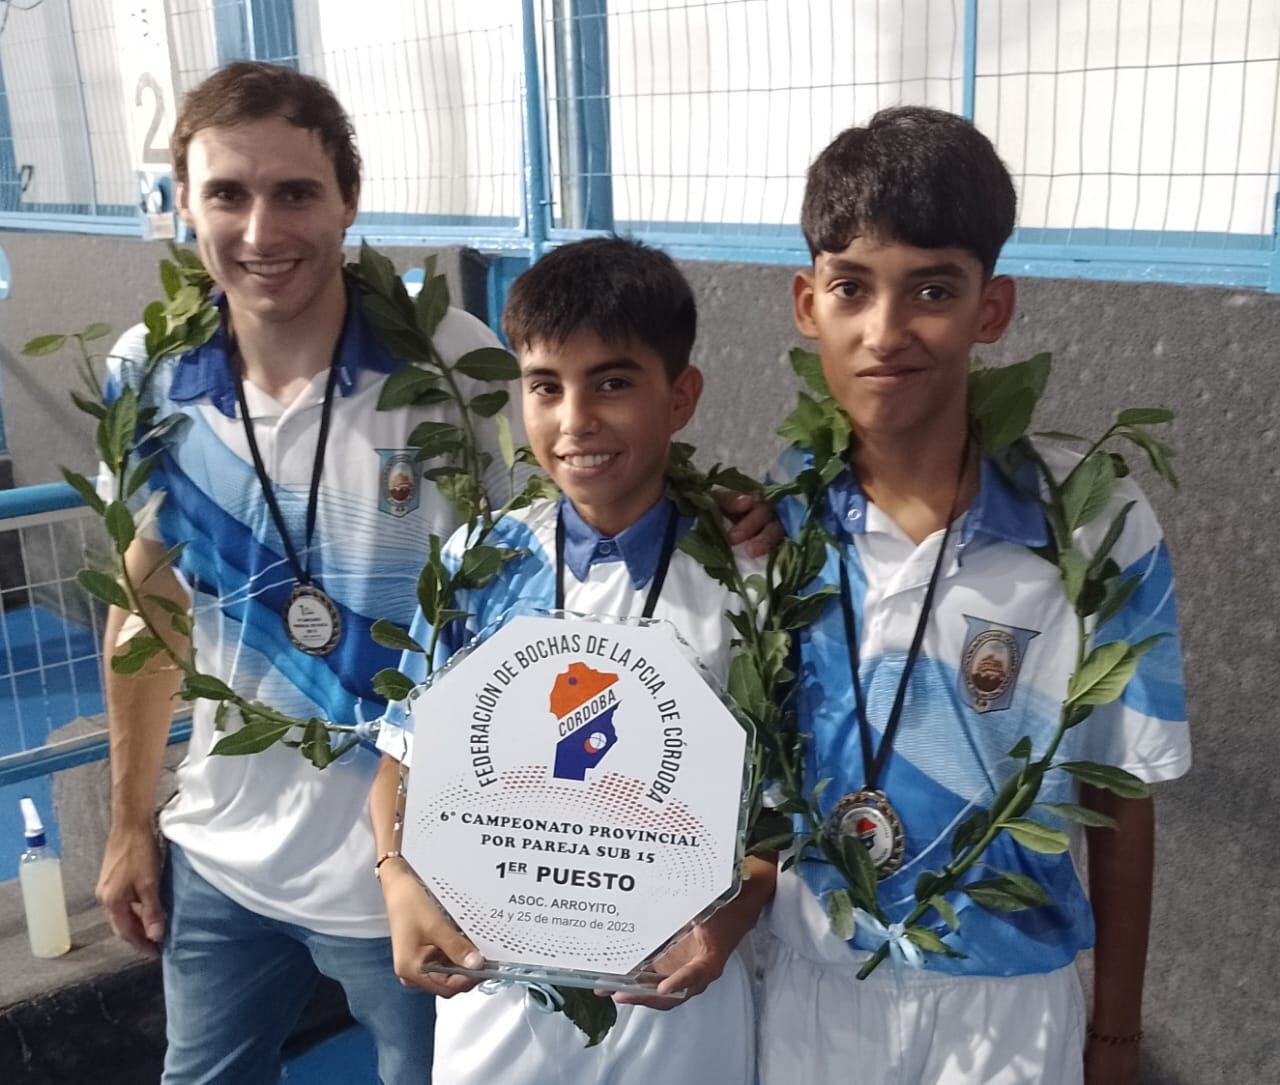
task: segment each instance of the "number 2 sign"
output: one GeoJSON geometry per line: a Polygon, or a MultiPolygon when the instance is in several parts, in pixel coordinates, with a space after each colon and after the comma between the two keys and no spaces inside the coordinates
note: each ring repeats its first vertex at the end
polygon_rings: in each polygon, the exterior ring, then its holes
{"type": "Polygon", "coordinates": [[[174,119],[174,92],[163,0],[115,0],[118,57],[125,96],[125,112],[128,124],[130,162],[134,169],[153,172],[157,166],[167,166],[170,162],[168,143],[174,119]]]}

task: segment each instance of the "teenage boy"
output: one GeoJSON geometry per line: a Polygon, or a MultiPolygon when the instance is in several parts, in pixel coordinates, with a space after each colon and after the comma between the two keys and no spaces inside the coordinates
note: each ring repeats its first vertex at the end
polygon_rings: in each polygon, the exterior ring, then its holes
{"type": "MultiPolygon", "coordinates": [[[[525,425],[536,460],[564,495],[503,518],[495,530],[500,545],[527,551],[486,588],[465,593],[454,605],[470,614],[464,631],[457,623],[445,628],[438,662],[514,606],[632,616],[644,613],[671,621],[713,672],[725,677],[732,631],[723,614],[735,600],[674,544],[690,526],[663,495],[670,440],[692,417],[702,386],[701,374],[689,365],[697,314],[691,290],[668,256],[631,241],[598,238],[555,250],[515,282],[502,324],[520,359],[525,425]]],[[[749,977],[735,949],[773,890],[774,864],[751,858],[740,896],[679,942],[655,966],[666,975],[652,998],[617,994],[618,1022],[603,1044],[587,1049],[580,1033],[563,1017],[529,1008],[521,987],[469,994],[439,1005],[435,1075],[450,1085],[545,1085],[549,1082],[609,1081],[612,1085],[661,1081],[748,1085],[754,1081],[753,1007],[749,977]],[[694,998],[681,1005],[661,996],[682,988],[694,998]]],[[[475,968],[480,954],[441,915],[404,861],[392,857],[379,864],[399,977],[448,998],[475,985],[471,980],[422,973],[423,960],[443,958],[475,968]]],[[[405,713],[394,705],[378,739],[385,757],[371,799],[380,856],[395,851],[393,825],[405,713]]],[[[446,561],[460,563],[466,532],[460,530],[446,547],[446,561]]],[[[423,677],[423,657],[408,653],[402,666],[413,678],[423,677]]],[[[420,612],[411,633],[426,644],[431,635],[420,612]]]]}
{"type": "MultiPolygon", "coordinates": [[[[177,571],[155,574],[145,590],[194,609],[193,641],[199,665],[243,694],[295,715],[351,724],[384,711],[369,681],[396,657],[369,638],[372,620],[409,621],[414,582],[427,557],[427,536],[453,527],[450,510],[414,467],[408,434],[435,411],[376,408],[384,380],[401,364],[379,345],[343,272],[342,240],[356,213],[361,168],[349,119],[325,84],[285,67],[241,62],[217,71],[187,96],[172,136],[178,210],[195,231],[201,258],[221,291],[222,326],[207,345],[158,369],[147,397],[161,413],[186,415],[150,483],[165,494],[155,529],[135,541],[125,559],[134,577],[143,578],[170,544],[186,542],[177,571]],[[338,616],[333,643],[306,651],[282,617],[299,586],[324,593],[338,616]]],[[[375,1036],[381,1081],[422,1085],[431,1070],[433,999],[395,982],[384,907],[366,871],[374,845],[366,801],[379,758],[359,748],[321,772],[281,745],[251,757],[209,756],[216,736],[213,702],[195,702],[192,737],[175,795],[159,815],[169,854],[163,863],[154,836],[154,796],[180,675],[157,666],[136,677],[106,673],[112,778],[112,822],[97,892],[117,933],[144,952],[162,951],[167,1020],[166,1083],[267,1083],[280,1077],[280,1050],[321,971],[343,983],[352,1012],[375,1036]]],[[[451,308],[438,329],[435,344],[447,362],[497,340],[479,320],[451,308]]],[[[110,388],[136,378],[144,349],[137,328],[117,344],[110,388]]],[[[119,646],[127,615],[111,610],[104,643],[119,646]]]]}
{"type": "MultiPolygon", "coordinates": [[[[799,332],[817,341],[826,382],[853,425],[847,465],[816,511],[837,541],[819,578],[840,593],[801,638],[800,729],[810,735],[805,784],[828,779],[820,804],[847,824],[857,808],[857,830],[881,866],[880,900],[895,922],[911,909],[916,876],[943,863],[954,828],[1015,770],[1008,750],[1025,733],[1041,751],[1056,725],[1076,652],[1076,625],[1056,567],[1034,553],[1049,537],[1037,500],[1012,485],[970,442],[965,389],[971,348],[999,340],[1014,313],[1015,284],[992,270],[1014,223],[1015,193],[1009,176],[988,140],[963,119],[927,108],[895,108],[839,135],[810,167],[801,216],[814,265],[794,278],[794,314],[799,332]]],[[[959,960],[930,954],[920,971],[888,962],[863,982],[854,975],[881,938],[860,932],[847,944],[831,933],[824,900],[841,883],[832,866],[814,858],[780,878],[770,917],[776,952],[765,977],[760,1032],[762,1085],[818,1085],[853,1077],[861,1083],[1105,1085],[1135,1082],[1152,879],[1152,804],[1081,787],[1080,802],[1115,819],[1119,827],[1088,832],[1090,899],[1086,899],[1069,855],[1037,855],[1001,835],[986,855],[990,866],[1031,876],[1048,890],[1053,906],[993,915],[957,893],[959,960]],[[1093,1017],[1087,1026],[1074,958],[1095,945],[1093,1017]]],[[[1070,733],[1060,756],[1118,764],[1150,782],[1174,778],[1188,770],[1189,751],[1169,558],[1153,513],[1132,479],[1122,479],[1110,510],[1084,533],[1087,550],[1125,502],[1136,502],[1112,556],[1141,582],[1123,612],[1096,633],[1097,642],[1170,634],[1144,658],[1125,695],[1070,733]]],[[[1075,802],[1065,773],[1046,781],[1043,801],[1075,802]]],[[[788,502],[781,518],[794,532],[803,510],[788,502]]],[[[784,473],[803,470],[805,456],[791,452],[784,473]]],[[[1071,465],[1047,450],[1057,471],[1071,465]]]]}

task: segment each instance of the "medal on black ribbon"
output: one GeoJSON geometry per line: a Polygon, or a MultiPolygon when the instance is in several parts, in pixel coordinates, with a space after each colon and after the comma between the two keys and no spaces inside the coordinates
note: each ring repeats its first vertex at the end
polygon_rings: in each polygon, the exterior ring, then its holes
{"type": "Polygon", "coordinates": [[[265,502],[284,548],[286,557],[296,582],[282,612],[282,619],[287,637],[293,646],[306,654],[320,656],[329,654],[337,645],[343,632],[340,613],[332,598],[314,582],[309,569],[311,548],[318,508],[319,490],[338,377],[338,349],[336,345],[327,380],[309,490],[305,526],[305,564],[293,545],[257,443],[245,395],[240,359],[235,360],[234,368],[238,403],[251,456],[265,502]]]}
{"type": "Polygon", "coordinates": [[[867,849],[880,879],[887,878],[901,868],[905,853],[906,837],[903,822],[879,784],[892,749],[901,720],[910,679],[922,645],[947,549],[969,452],[966,442],[956,489],[919,618],[880,743],[874,747],[860,676],[860,650],[847,569],[844,560],[840,561],[840,595],[866,786],[839,799],[826,818],[824,829],[828,837],[835,842],[848,838],[856,839],[867,849]]]}

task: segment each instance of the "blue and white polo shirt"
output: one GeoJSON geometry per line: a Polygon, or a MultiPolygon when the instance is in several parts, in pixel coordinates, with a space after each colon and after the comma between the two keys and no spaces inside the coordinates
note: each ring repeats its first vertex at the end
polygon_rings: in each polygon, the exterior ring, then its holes
{"type": "MultiPolygon", "coordinates": [[[[955,827],[978,807],[986,807],[1017,766],[1007,752],[1026,734],[1039,755],[1055,730],[1076,655],[1076,623],[1055,566],[1032,551],[1048,541],[1048,529],[1037,502],[1019,490],[989,461],[982,462],[980,491],[951,532],[932,613],[908,690],[895,744],[879,783],[905,824],[906,850],[902,867],[879,885],[890,920],[902,920],[914,905],[913,887],[920,872],[942,868],[955,827]]],[[[1093,633],[1094,643],[1169,634],[1143,660],[1123,696],[1068,733],[1058,758],[1117,764],[1150,783],[1179,777],[1189,769],[1190,756],[1171,564],[1155,515],[1136,484],[1128,477],[1118,483],[1110,508],[1080,533],[1084,551],[1097,546],[1115,514],[1128,501],[1136,502],[1112,555],[1127,575],[1139,574],[1141,582],[1122,612],[1093,633]]],[[[846,562],[860,647],[862,683],[874,746],[878,748],[941,543],[941,530],[916,546],[862,491],[848,468],[832,483],[820,514],[837,539],[814,585],[840,585],[839,561],[846,562]]],[[[960,933],[944,938],[967,958],[928,957],[928,968],[953,974],[1003,976],[1049,971],[1067,964],[1094,941],[1091,911],[1070,854],[1042,855],[1023,848],[1002,833],[985,855],[989,865],[1033,877],[1046,888],[1055,905],[1002,915],[989,913],[958,893],[951,898],[961,918],[960,933]]],[[[817,621],[800,634],[799,729],[813,736],[807,750],[806,785],[831,778],[819,801],[825,815],[843,795],[861,790],[865,780],[841,606],[834,597],[817,621]]],[[[848,964],[876,946],[861,931],[848,946],[830,933],[824,897],[843,883],[833,867],[817,858],[798,867],[809,893],[781,882],[769,925],[778,938],[806,957],[848,964]]],[[[1072,777],[1058,771],[1046,778],[1039,801],[1074,802],[1072,777]]],[[[790,478],[809,465],[808,457],[794,449],[783,457],[781,475],[790,478]]],[[[804,506],[791,498],[779,510],[787,530],[797,532],[804,506]]],[[[1072,454],[1050,446],[1042,450],[1054,473],[1069,471],[1072,454]]]]}
{"type": "MultiPolygon", "coordinates": [[[[640,617],[661,555],[663,538],[672,506],[664,498],[619,535],[604,537],[586,523],[569,500],[540,501],[499,520],[488,542],[495,546],[526,551],[527,555],[506,564],[498,577],[483,589],[460,592],[454,606],[471,616],[444,628],[434,660],[437,668],[481,631],[513,614],[551,611],[555,606],[555,532],[558,515],[563,515],[565,528],[565,610],[622,617],[640,617]]],[[[676,549],[652,617],[671,622],[710,673],[723,684],[727,677],[734,633],[725,612],[742,608],[739,599],[710,577],[696,560],[676,549]]],[[[378,740],[379,748],[402,762],[411,758],[413,720],[402,702],[389,706],[378,740]]],[[[450,570],[459,568],[468,533],[460,528],[448,542],[443,557],[450,570]]],[[[409,652],[401,661],[401,670],[416,682],[425,680],[425,657],[409,652]]],[[[421,644],[428,645],[432,630],[419,610],[410,633],[421,644]]],[[[761,564],[738,558],[744,575],[763,568],[761,564]]],[[[677,526],[677,538],[687,532],[693,521],[683,517],[677,526]]]]}
{"type": "MultiPolygon", "coordinates": [[[[236,400],[225,324],[205,346],[158,367],[143,400],[159,408],[157,421],[178,412],[187,419],[170,437],[139,504],[156,490],[164,494],[149,535],[168,545],[185,542],[177,572],[193,595],[196,662],[244,696],[298,717],[317,716],[342,724],[378,718],[386,704],[370,688],[376,671],[397,664],[399,654],[375,645],[368,630],[378,617],[406,625],[414,614],[416,580],[427,558],[429,533],[446,536],[457,522],[447,502],[422,477],[407,438],[419,422],[448,418],[442,407],[376,409],[383,382],[401,364],[380,345],[356,304],[349,304],[338,353],[339,375],[310,554],[304,551],[305,516],[327,375],[324,371],[287,407],[246,381],[245,393],[257,441],[294,545],[342,615],[342,639],[328,656],[309,656],[289,643],[280,615],[295,581],[255,474],[236,400]]],[[[386,935],[385,907],[368,870],[374,848],[366,801],[378,758],[361,748],[319,772],[295,750],[279,746],[250,757],[212,757],[215,705],[196,701],[192,741],[178,775],[178,793],[161,813],[161,831],[183,849],[200,875],[248,909],[326,933],[369,937],[386,935]]],[[[483,322],[451,308],[436,333],[435,344],[446,361],[498,342],[483,322]]],[[[108,394],[141,377],[144,329],[127,332],[115,347],[108,394]]]]}

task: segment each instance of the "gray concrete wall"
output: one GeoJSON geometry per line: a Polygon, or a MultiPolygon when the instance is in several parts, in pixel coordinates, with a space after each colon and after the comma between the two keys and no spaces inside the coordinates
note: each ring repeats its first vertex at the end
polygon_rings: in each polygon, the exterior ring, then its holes
{"type": "MultiPolygon", "coordinates": [[[[1280,919],[1280,830],[1273,814],[1280,792],[1271,726],[1280,695],[1280,658],[1275,613],[1279,601],[1269,551],[1280,524],[1278,513],[1280,373],[1270,356],[1280,349],[1280,298],[1218,289],[1024,279],[1018,319],[1003,343],[985,353],[989,362],[1017,360],[1044,349],[1055,354],[1055,374],[1038,422],[1043,427],[1096,432],[1119,406],[1164,405],[1179,412],[1172,431],[1184,488],[1176,496],[1143,476],[1167,532],[1178,575],[1196,761],[1190,777],[1158,789],[1159,859],[1155,925],[1148,976],[1146,1081],[1163,1085],[1260,1085],[1280,1080],[1280,1040],[1273,1029],[1280,1000],[1275,926],[1280,919]]],[[[89,432],[80,416],[65,406],[65,368],[16,358],[16,348],[33,335],[101,318],[123,327],[155,291],[154,265],[160,250],[136,242],[0,234],[14,267],[14,294],[0,306],[0,364],[3,368],[5,414],[18,484],[53,480],[58,462],[92,464],[89,432]]],[[[790,328],[788,270],[754,266],[685,264],[702,308],[697,362],[708,374],[707,392],[689,436],[706,464],[718,459],[761,473],[777,453],[775,430],[795,394],[785,351],[801,342],[790,328]]],[[[394,254],[404,266],[418,257],[405,249],[394,254]]]]}

